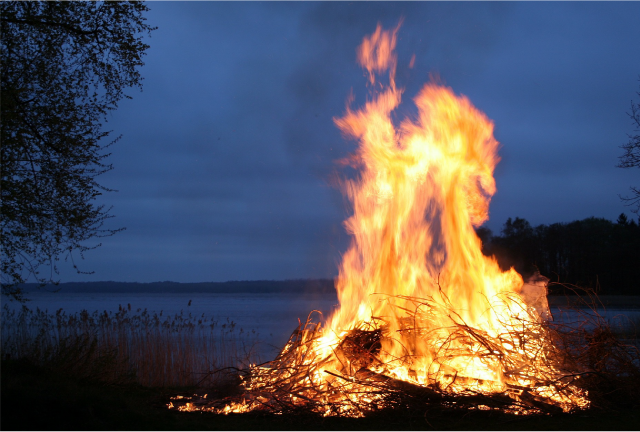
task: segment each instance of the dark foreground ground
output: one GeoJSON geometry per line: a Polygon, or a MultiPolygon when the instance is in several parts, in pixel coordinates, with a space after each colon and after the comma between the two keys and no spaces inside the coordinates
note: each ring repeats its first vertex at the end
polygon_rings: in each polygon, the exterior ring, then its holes
{"type": "Polygon", "coordinates": [[[380,413],[364,419],[324,418],[309,415],[297,416],[282,416],[258,414],[220,415],[205,413],[182,413],[165,409],[169,397],[184,389],[151,389],[134,386],[109,386],[78,381],[70,377],[50,373],[43,369],[21,361],[1,361],[1,405],[0,428],[4,430],[636,430],[640,429],[640,412],[587,412],[569,415],[522,417],[480,412],[461,415],[409,412],[380,413]]]}

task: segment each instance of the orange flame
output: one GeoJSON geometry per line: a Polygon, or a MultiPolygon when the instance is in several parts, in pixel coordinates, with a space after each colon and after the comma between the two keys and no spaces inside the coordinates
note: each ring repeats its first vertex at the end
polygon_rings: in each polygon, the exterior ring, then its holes
{"type": "MultiPolygon", "coordinates": [[[[468,388],[471,381],[479,391],[504,391],[508,384],[532,385],[531,380],[505,379],[503,365],[478,353],[487,347],[478,344],[469,351],[451,337],[457,326],[463,325],[483,330],[489,337],[501,339],[511,349],[520,341],[504,338],[525,322],[549,317],[545,283],[525,285],[522,278],[515,270],[501,271],[495,259],[482,254],[480,240],[473,229],[487,220],[490,200],[496,189],[493,172],[498,160],[498,143],[493,136],[493,123],[464,96],[456,96],[451,89],[433,83],[425,85],[414,100],[419,113],[416,120],[406,119],[396,128],[390,116],[400,103],[402,91],[395,86],[396,57],[394,53],[398,28],[384,32],[379,24],[376,31],[364,40],[358,51],[358,61],[369,73],[370,84],[376,84],[376,73],[388,71],[390,82],[358,111],[347,108],[346,115],[334,121],[346,136],[358,140],[359,146],[351,161],[360,168],[359,178],[344,183],[344,189],[353,206],[353,214],[344,224],[353,237],[349,250],[345,253],[336,283],[340,307],[329,319],[321,343],[321,357],[328,354],[354,328],[363,323],[382,322],[389,337],[382,338],[379,356],[385,374],[420,385],[462,383],[468,388]],[[430,299],[430,311],[419,311],[425,304],[415,299],[430,299]],[[421,324],[426,337],[415,338],[416,328],[421,324]]],[[[344,371],[344,364],[335,362],[336,369],[344,371]]]]}
{"type": "MultiPolygon", "coordinates": [[[[358,140],[360,145],[354,159],[362,167],[359,179],[346,183],[346,191],[353,204],[354,214],[344,223],[353,237],[352,245],[345,255],[337,282],[340,309],[332,316],[329,327],[334,333],[352,327],[354,323],[371,321],[373,317],[384,318],[392,335],[402,330],[403,310],[410,307],[410,301],[402,300],[402,296],[424,298],[437,295],[451,302],[452,309],[465,323],[485,329],[501,330],[489,301],[504,293],[519,293],[523,284],[522,278],[513,270],[503,274],[493,258],[487,258],[481,252],[481,243],[473,228],[487,220],[490,197],[496,192],[493,171],[499,159],[496,153],[498,144],[493,135],[493,124],[464,97],[457,97],[450,89],[433,84],[426,85],[415,99],[419,114],[416,122],[405,120],[396,131],[389,114],[400,104],[401,90],[396,89],[394,81],[395,58],[392,53],[398,31],[384,32],[379,25],[375,33],[363,41],[358,59],[370,71],[370,79],[375,83],[373,71],[389,71],[390,85],[358,111],[347,110],[346,116],[334,121],[344,133],[358,140]]],[[[393,356],[401,355],[405,341],[389,338],[382,350],[393,356]]],[[[414,348],[425,361],[424,368],[432,361],[428,347],[418,344],[414,348]]]]}
{"type": "Polygon", "coordinates": [[[246,384],[247,400],[228,405],[221,412],[241,412],[266,406],[273,391],[283,387],[292,404],[310,404],[325,414],[362,415],[357,398],[363,397],[375,402],[376,391],[362,397],[366,383],[381,376],[416,386],[435,388],[442,392],[508,393],[524,405],[535,406],[531,392],[564,411],[589,405],[585,393],[568,383],[559,390],[557,384],[565,375],[557,363],[546,358],[553,355],[553,343],[541,324],[549,317],[544,280],[525,284],[516,270],[502,272],[494,258],[482,255],[481,242],[473,229],[487,220],[490,200],[496,189],[493,172],[499,160],[492,122],[465,97],[455,95],[451,89],[433,83],[425,85],[415,99],[418,115],[395,126],[390,115],[400,105],[402,90],[395,87],[396,57],[394,53],[399,26],[386,32],[379,25],[371,37],[365,37],[357,53],[359,62],[368,72],[373,95],[361,110],[347,108],[345,116],[334,120],[343,133],[360,143],[350,162],[360,169],[357,178],[343,182],[344,190],[353,206],[353,214],[344,224],[353,238],[342,262],[336,284],[340,305],[323,327],[305,328],[295,334],[271,367],[254,367],[246,384]],[[358,348],[354,328],[377,333],[377,348],[359,356],[347,353],[352,345],[358,348]],[[376,81],[376,75],[388,71],[389,83],[385,87],[376,81]]]}

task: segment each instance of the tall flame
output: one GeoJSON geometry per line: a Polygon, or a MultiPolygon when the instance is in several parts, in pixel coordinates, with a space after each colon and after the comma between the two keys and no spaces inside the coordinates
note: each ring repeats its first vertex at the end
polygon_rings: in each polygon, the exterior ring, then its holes
{"type": "Polygon", "coordinates": [[[395,84],[397,30],[385,31],[379,26],[371,36],[365,37],[357,53],[358,62],[367,70],[372,96],[360,110],[347,109],[344,116],[334,121],[344,134],[358,141],[358,148],[349,160],[358,170],[357,178],[343,182],[345,192],[353,206],[353,215],[344,223],[353,240],[342,261],[336,285],[340,305],[322,327],[300,329],[269,367],[255,367],[245,387],[248,391],[245,401],[227,406],[220,412],[245,411],[262,407],[282,407],[284,397],[292,404],[310,404],[324,414],[360,415],[362,394],[370,402],[379,397],[371,380],[382,379],[437,390],[442,394],[504,394],[509,401],[519,400],[523,406],[546,407],[568,410],[589,405],[584,393],[563,380],[567,376],[543,324],[549,315],[544,282],[525,283],[516,270],[502,271],[494,258],[482,255],[481,242],[473,229],[487,220],[490,200],[496,189],[493,172],[499,160],[492,122],[465,97],[455,95],[451,89],[432,83],[425,85],[415,99],[418,115],[395,126],[390,114],[400,105],[402,92],[395,84]],[[376,76],[388,72],[388,85],[380,85],[376,76]],[[269,399],[276,393],[283,395],[273,402],[269,399]]]}
{"type": "MultiPolygon", "coordinates": [[[[340,306],[329,319],[320,342],[319,357],[329,356],[353,329],[365,323],[385,328],[376,362],[366,366],[395,378],[417,384],[489,392],[502,392],[515,386],[533,386],[545,376],[560,377],[562,373],[536,359],[537,352],[545,351],[550,343],[535,325],[550,317],[544,282],[526,284],[514,268],[503,273],[494,258],[483,256],[481,242],[473,229],[487,221],[490,200],[496,189],[493,173],[498,161],[498,144],[493,135],[493,123],[465,97],[455,95],[451,89],[432,83],[425,85],[414,99],[418,114],[416,120],[406,119],[396,128],[390,115],[401,103],[402,90],[395,83],[397,26],[393,31],[384,31],[379,24],[376,31],[364,40],[358,50],[358,61],[368,72],[373,96],[360,110],[347,109],[346,114],[334,121],[346,136],[358,140],[359,146],[349,161],[359,169],[359,177],[345,182],[344,189],[353,206],[353,214],[344,224],[353,237],[350,248],[344,255],[336,285],[340,306]],[[477,341],[456,334],[461,327],[479,329],[483,334],[477,341]],[[486,340],[498,341],[499,348],[516,354],[507,362],[486,340]],[[388,85],[379,85],[376,75],[388,71],[388,85]],[[522,327],[528,328],[529,341],[523,341],[522,327]]],[[[574,399],[545,388],[538,388],[539,393],[564,406],[584,406],[587,401],[578,395],[574,399]]],[[[332,365],[343,374],[353,375],[363,363],[350,361],[348,366],[338,357],[332,365]]]]}
{"type": "MultiPolygon", "coordinates": [[[[353,205],[353,215],[344,223],[354,239],[344,257],[336,283],[341,308],[330,319],[328,337],[334,337],[359,322],[369,322],[375,318],[385,320],[389,334],[402,334],[406,312],[414,307],[411,298],[435,298],[462,322],[497,335],[505,330],[503,311],[493,303],[508,294],[516,294],[514,302],[522,308],[527,308],[517,297],[524,285],[521,276],[513,270],[502,272],[494,259],[482,255],[480,241],[473,228],[487,221],[490,198],[497,191],[492,173],[499,160],[497,153],[498,143],[493,136],[493,123],[464,97],[455,95],[450,88],[428,83],[414,99],[419,112],[417,120],[404,120],[397,129],[391,119],[391,112],[400,105],[402,91],[397,89],[394,81],[396,60],[393,53],[397,29],[387,33],[379,25],[374,34],[363,41],[358,53],[358,60],[369,72],[371,84],[375,84],[375,72],[389,71],[389,85],[368,101],[362,110],[348,112],[335,122],[345,134],[358,140],[359,147],[352,160],[361,168],[359,179],[346,182],[346,192],[353,205]]],[[[437,336],[430,341],[407,341],[400,338],[384,338],[382,351],[392,358],[406,358],[408,349],[419,364],[412,364],[412,375],[425,379],[434,366],[437,336]]],[[[455,370],[473,377],[500,380],[500,371],[467,359],[454,358],[455,370]]],[[[445,328],[451,326],[451,320],[445,317],[445,322],[433,323],[445,328]]]]}

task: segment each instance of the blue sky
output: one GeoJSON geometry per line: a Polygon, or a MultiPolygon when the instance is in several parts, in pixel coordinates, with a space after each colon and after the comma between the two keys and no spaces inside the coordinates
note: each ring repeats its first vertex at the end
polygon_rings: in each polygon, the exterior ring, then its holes
{"type": "Polygon", "coordinates": [[[349,215],[347,203],[331,182],[338,167],[334,162],[354,149],[354,143],[345,141],[332,121],[344,113],[346,98],[353,91],[356,107],[367,98],[365,74],[356,63],[355,50],[364,36],[373,32],[378,22],[389,29],[405,18],[398,35],[398,85],[406,89],[398,118],[413,113],[411,99],[433,74],[459,94],[464,94],[493,121],[502,159],[496,171],[497,190],[486,225],[497,234],[508,217],[522,216],[534,225],[568,221],[594,216],[615,220],[621,212],[633,215],[617,198],[640,180],[637,171],[614,167],[633,126],[626,113],[640,86],[640,2],[547,3],[327,2],[248,3],[244,2],[150,2],[147,22],[158,27],[149,40],[150,48],[143,67],[144,91],[133,91],[109,117],[107,127],[124,137],[109,149],[114,170],[100,177],[101,184],[119,191],[103,195],[101,203],[113,206],[110,228],[127,227],[77,262],[82,270],[95,270],[93,275],[76,275],[70,265],[62,262],[60,278],[63,282],[101,280],[149,282],[167,280],[182,282],[333,277],[349,239],[341,223],[349,215]],[[416,54],[415,67],[408,68],[412,54],[416,54]]]}

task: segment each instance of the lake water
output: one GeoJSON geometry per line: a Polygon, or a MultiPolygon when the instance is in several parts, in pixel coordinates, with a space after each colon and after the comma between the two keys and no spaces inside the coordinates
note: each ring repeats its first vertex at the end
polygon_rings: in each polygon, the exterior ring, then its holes
{"type": "MultiPolygon", "coordinates": [[[[318,310],[327,317],[337,305],[337,300],[334,295],[324,299],[317,296],[294,295],[278,293],[144,293],[73,293],[37,291],[28,294],[31,299],[27,304],[28,308],[46,310],[51,313],[61,309],[70,314],[86,310],[90,313],[107,311],[116,313],[120,306],[125,307],[131,306],[132,312],[146,309],[151,313],[177,314],[181,312],[195,316],[204,315],[215,320],[220,324],[231,321],[246,332],[255,331],[264,358],[272,358],[284,345],[300,320],[304,322],[311,311],[318,310]]],[[[625,309],[619,308],[599,311],[601,316],[613,323],[627,323],[640,318],[640,309],[625,309]]],[[[579,312],[562,308],[554,307],[552,312],[556,321],[565,322],[578,322],[583,320],[585,311],[579,312]]],[[[20,306],[15,302],[2,302],[12,308],[20,306]]]]}
{"type": "MultiPolygon", "coordinates": [[[[220,324],[230,321],[236,323],[236,329],[241,328],[245,333],[255,331],[256,337],[260,342],[261,352],[268,358],[276,355],[286,342],[300,320],[304,323],[311,311],[318,310],[327,317],[338,304],[336,297],[322,298],[306,295],[292,296],[288,294],[272,293],[259,294],[255,293],[111,293],[72,293],[36,291],[28,294],[29,301],[26,305],[33,310],[37,308],[53,313],[59,309],[71,314],[85,310],[91,313],[95,311],[117,312],[120,306],[127,308],[130,304],[132,312],[146,309],[150,314],[163,312],[164,316],[181,313],[212,318],[220,324]]],[[[16,302],[2,302],[11,308],[20,307],[16,302]]]]}

